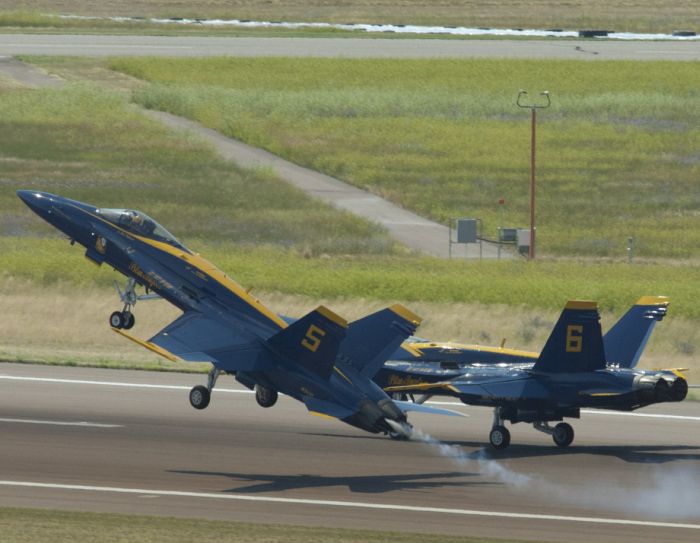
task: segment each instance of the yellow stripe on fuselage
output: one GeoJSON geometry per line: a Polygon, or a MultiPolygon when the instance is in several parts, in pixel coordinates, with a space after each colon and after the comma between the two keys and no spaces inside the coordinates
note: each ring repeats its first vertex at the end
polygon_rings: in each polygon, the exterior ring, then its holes
{"type": "Polygon", "coordinates": [[[191,265],[226,288],[253,308],[283,329],[288,326],[286,322],[243,289],[242,287],[232,280],[221,270],[198,254],[191,254],[184,250],[173,246],[167,243],[154,240],[130,232],[109,221],[78,207],[73,206],[80,210],[127,235],[184,261],[191,265]]]}
{"type": "Polygon", "coordinates": [[[438,349],[450,352],[455,355],[457,351],[467,350],[470,351],[482,352],[536,359],[539,357],[539,353],[496,347],[489,347],[477,345],[467,345],[456,343],[439,343],[431,342],[429,343],[408,343],[402,344],[402,348],[407,349],[408,346],[419,351],[422,355],[426,351],[431,349],[436,350],[438,349]]]}

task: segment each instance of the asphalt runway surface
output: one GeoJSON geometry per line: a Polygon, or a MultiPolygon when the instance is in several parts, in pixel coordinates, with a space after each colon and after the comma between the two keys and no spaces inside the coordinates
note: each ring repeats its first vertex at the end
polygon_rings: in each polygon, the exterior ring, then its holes
{"type": "Polygon", "coordinates": [[[0,55],[68,55],[91,56],[171,56],[181,57],[230,55],[237,56],[309,56],[332,57],[419,58],[454,57],[459,58],[542,58],[598,60],[700,60],[700,41],[675,42],[669,41],[612,41],[592,39],[572,40],[491,40],[344,38],[283,38],[103,35],[0,34],[0,55]]]}
{"type": "Polygon", "coordinates": [[[357,430],[339,422],[310,416],[299,402],[284,397],[272,408],[264,409],[228,375],[221,378],[208,409],[196,412],[188,403],[188,388],[204,382],[206,376],[11,364],[0,364],[0,506],[49,508],[191,517],[265,523],[277,523],[555,541],[698,541],[700,533],[700,404],[691,402],[655,406],[631,415],[585,413],[581,421],[574,421],[577,438],[568,451],[556,448],[549,437],[521,424],[513,427],[513,446],[496,454],[484,449],[491,418],[490,410],[454,405],[466,418],[413,414],[412,423],[435,438],[434,443],[399,442],[357,430]]]}

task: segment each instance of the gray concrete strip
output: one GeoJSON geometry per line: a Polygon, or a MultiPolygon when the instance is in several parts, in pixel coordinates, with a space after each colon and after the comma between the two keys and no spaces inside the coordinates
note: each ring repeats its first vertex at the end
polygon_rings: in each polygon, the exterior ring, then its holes
{"type": "Polygon", "coordinates": [[[12,57],[6,56],[0,56],[0,75],[18,83],[23,86],[34,88],[43,87],[54,87],[62,84],[62,80],[55,76],[48,74],[37,68],[12,57]]]}
{"type": "Polygon", "coordinates": [[[464,58],[542,58],[596,60],[700,60],[700,41],[673,42],[665,41],[611,41],[594,39],[510,40],[410,39],[356,38],[266,38],[238,37],[98,35],[0,34],[0,55],[29,54],[34,55],[129,56],[155,56],[188,57],[229,55],[238,56],[289,56],[403,58],[434,58],[441,57],[464,58]]]}
{"type": "MultiPolygon", "coordinates": [[[[316,171],[294,164],[266,151],[227,137],[215,130],[204,127],[193,121],[161,111],[144,110],[147,114],[173,128],[193,131],[213,145],[224,158],[231,160],[245,168],[267,167],[281,178],[312,196],[361,217],[384,226],[392,237],[409,248],[429,255],[445,258],[449,257],[449,227],[426,219],[368,192],[316,171]]],[[[498,247],[494,244],[484,243],[480,249],[479,244],[453,245],[453,257],[480,257],[489,258],[498,258],[498,247]]],[[[511,257],[505,250],[502,258],[511,257]]]]}

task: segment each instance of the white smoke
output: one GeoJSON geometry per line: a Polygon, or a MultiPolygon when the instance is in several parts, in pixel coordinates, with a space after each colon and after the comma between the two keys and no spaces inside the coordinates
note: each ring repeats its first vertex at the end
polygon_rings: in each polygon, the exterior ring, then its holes
{"type": "Polygon", "coordinates": [[[530,476],[512,471],[498,462],[489,458],[485,450],[481,449],[474,452],[468,453],[457,446],[444,443],[426,433],[419,429],[414,427],[410,431],[409,439],[422,442],[427,444],[434,448],[439,454],[454,461],[461,467],[474,467],[478,469],[480,473],[487,475],[501,482],[518,488],[522,488],[531,484],[533,479],[530,476]]]}
{"type": "MultiPolygon", "coordinates": [[[[646,472],[646,478],[637,485],[623,485],[614,480],[608,479],[591,480],[571,486],[547,481],[540,477],[516,472],[490,457],[484,448],[470,453],[457,446],[444,443],[417,428],[411,428],[407,436],[412,440],[427,444],[442,456],[455,462],[459,467],[471,469],[520,491],[527,491],[529,497],[535,493],[552,502],[574,506],[583,506],[591,509],[622,512],[627,514],[671,518],[700,518],[700,473],[688,467],[671,467],[655,465],[646,472]]],[[[571,469],[576,469],[574,464],[571,469]]]]}

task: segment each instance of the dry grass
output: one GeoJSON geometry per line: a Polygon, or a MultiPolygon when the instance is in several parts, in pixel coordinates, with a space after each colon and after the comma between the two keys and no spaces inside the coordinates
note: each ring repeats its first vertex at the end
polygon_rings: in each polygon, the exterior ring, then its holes
{"type": "Polygon", "coordinates": [[[384,22],[409,24],[546,28],[604,28],[619,31],[633,30],[655,32],[689,28],[696,29],[700,24],[700,11],[695,0],[677,0],[671,3],[651,0],[575,0],[567,2],[558,2],[554,0],[439,0],[428,2],[421,0],[206,0],[195,2],[184,0],[113,0],[109,2],[98,0],[6,0],[2,8],[9,10],[28,10],[46,13],[66,13],[103,16],[218,17],[261,20],[351,22],[384,22]]]}
{"type": "MultiPolygon", "coordinates": [[[[74,287],[60,284],[52,287],[37,286],[17,279],[5,279],[0,288],[0,306],[3,310],[0,320],[0,358],[8,360],[28,360],[78,364],[121,365],[149,368],[182,369],[202,369],[185,362],[176,366],[111,332],[107,323],[108,314],[120,307],[115,292],[96,287],[78,290],[74,287]]],[[[405,304],[424,318],[419,335],[435,340],[451,340],[497,346],[506,337],[508,347],[538,351],[545,342],[558,315],[558,311],[536,310],[499,305],[455,304],[420,302],[405,304]]],[[[640,365],[645,368],[672,367],[690,367],[700,373],[700,364],[694,357],[695,345],[700,344],[700,333],[692,321],[674,317],[671,306],[671,314],[655,331],[640,365]]],[[[351,321],[385,306],[381,301],[358,299],[317,300],[306,297],[274,293],[255,293],[269,308],[282,314],[300,316],[322,303],[351,321]]],[[[132,332],[135,336],[146,339],[179,315],[179,311],[163,301],[141,302],[136,308],[137,324],[132,332]]],[[[603,314],[603,326],[606,330],[620,315],[603,314]]],[[[691,382],[700,381],[700,375],[690,374],[691,382]]]]}

